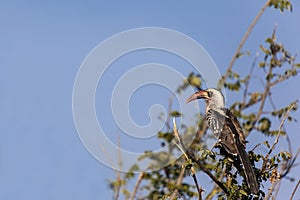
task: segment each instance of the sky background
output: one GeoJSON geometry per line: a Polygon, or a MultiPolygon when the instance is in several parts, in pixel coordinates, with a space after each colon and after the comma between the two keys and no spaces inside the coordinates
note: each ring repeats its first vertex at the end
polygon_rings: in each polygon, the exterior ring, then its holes
{"type": "MultiPolygon", "coordinates": [[[[25,199],[38,200],[63,199],[82,200],[111,199],[112,194],[109,190],[107,180],[114,178],[114,171],[99,162],[91,156],[80,141],[74,125],[72,113],[72,92],[76,74],[82,62],[92,49],[110,36],[129,29],[144,27],[160,27],[172,29],[184,33],[205,47],[223,74],[236,48],[249,25],[263,4],[263,1],[193,1],[185,2],[163,1],[132,1],[128,2],[114,1],[57,1],[0,1],[0,88],[1,94],[0,109],[0,199],[14,200],[25,199]]],[[[300,45],[300,5],[299,1],[293,1],[294,13],[281,13],[269,7],[257,25],[243,49],[252,52],[252,56],[236,63],[235,68],[252,62],[255,53],[265,38],[271,35],[274,25],[278,26],[277,37],[292,53],[299,51],[300,45]]],[[[299,91],[294,89],[300,84],[299,77],[282,85],[274,95],[279,107],[291,101],[299,98],[299,91]]],[[[140,111],[149,109],[138,101],[143,93],[134,100],[138,110],[133,109],[133,118],[138,119],[138,123],[147,123],[147,119],[140,116],[140,111]]],[[[284,199],[289,195],[296,184],[285,181],[278,199],[284,199]]],[[[299,123],[287,125],[292,141],[299,141],[299,123]]],[[[146,105],[158,102],[166,106],[170,93],[162,93],[158,99],[154,97],[146,101],[146,105]]],[[[111,124],[111,118],[104,122],[110,132],[118,132],[117,128],[111,124]]],[[[298,167],[292,174],[299,177],[300,171],[298,167]]],[[[109,87],[102,91],[109,96],[109,87]]],[[[102,112],[100,104],[97,111],[100,116],[102,112]]],[[[146,56],[145,63],[154,59],[146,56]]],[[[298,190],[295,199],[300,199],[300,194],[298,190]]],[[[227,96],[228,103],[235,101],[227,96]]],[[[294,143],[294,149],[298,148],[300,144],[294,143]]],[[[299,110],[295,115],[300,120],[299,110]]],[[[154,60],[159,63],[159,55],[154,60]]],[[[255,136],[250,136],[250,140],[255,140],[255,136]]],[[[162,60],[169,59],[167,54],[162,60]]],[[[107,77],[115,75],[113,71],[107,77]]],[[[96,95],[97,99],[102,97],[96,95]]]]}

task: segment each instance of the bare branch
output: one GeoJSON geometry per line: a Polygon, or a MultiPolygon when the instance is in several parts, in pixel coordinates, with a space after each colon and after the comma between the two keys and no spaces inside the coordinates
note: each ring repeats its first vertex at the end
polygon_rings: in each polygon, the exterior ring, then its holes
{"type": "Polygon", "coordinates": [[[276,188],[274,196],[274,199],[277,199],[278,194],[282,183],[282,181],[279,181],[276,188]]]}
{"type": "Polygon", "coordinates": [[[244,91],[242,105],[241,110],[242,110],[247,107],[245,105],[246,101],[249,87],[249,85],[253,72],[254,68],[256,64],[259,54],[260,53],[256,52],[256,55],[250,69],[249,76],[248,80],[245,83],[245,89],[244,91]]]}
{"type": "MultiPolygon", "coordinates": [[[[220,193],[221,191],[220,187],[217,187],[219,186],[215,184],[213,188],[210,193],[206,196],[206,200],[212,200],[212,199],[215,195],[220,193]]],[[[222,180],[224,176],[225,171],[224,173],[223,171],[220,175],[219,181],[220,180],[222,180]]]]}
{"type": "MultiPolygon", "coordinates": [[[[278,144],[281,131],[284,124],[286,120],[289,115],[289,112],[293,109],[295,105],[292,105],[287,111],[284,116],[280,124],[278,133],[273,144],[270,149],[268,153],[265,157],[262,166],[262,170],[260,171],[264,172],[266,170],[268,159],[269,161],[269,157],[274,150],[276,145],[278,144]]],[[[267,200],[270,198],[278,183],[279,182],[275,180],[272,184],[272,186],[267,190],[269,190],[268,193],[264,199],[267,200]]],[[[276,172],[278,171],[275,168],[276,172]]],[[[279,179],[280,177],[280,176],[278,177],[279,179]]],[[[277,177],[275,178],[276,180],[277,178],[277,177]]]]}
{"type": "Polygon", "coordinates": [[[180,145],[179,147],[182,152],[187,156],[186,151],[187,153],[187,150],[183,142],[182,143],[182,139],[178,132],[177,126],[175,118],[173,118],[173,126],[175,138],[176,138],[180,145]]]}
{"type": "Polygon", "coordinates": [[[172,108],[173,105],[174,93],[169,99],[167,114],[167,116],[166,123],[165,123],[167,127],[167,131],[168,133],[171,129],[170,122],[170,115],[172,108]]]}
{"type": "Polygon", "coordinates": [[[254,19],[251,23],[243,37],[231,60],[229,65],[225,74],[222,78],[219,85],[219,88],[221,88],[223,84],[229,75],[235,62],[239,55],[241,51],[241,50],[249,36],[256,24],[262,15],[265,11],[268,6],[270,5],[271,1],[272,0],[267,0],[266,2],[258,13],[254,19]]]}
{"type": "Polygon", "coordinates": [[[292,105],[287,111],[284,116],[280,124],[278,132],[273,144],[270,149],[267,155],[265,156],[264,161],[262,165],[262,172],[264,172],[266,168],[269,156],[270,156],[273,151],[274,151],[275,147],[279,141],[279,136],[280,138],[282,128],[286,120],[289,115],[290,111],[294,108],[295,105],[292,105]]]}
{"type": "MultiPolygon", "coordinates": [[[[287,75],[282,76],[276,80],[271,83],[270,86],[272,87],[278,84],[279,83],[280,83],[290,78],[292,76],[289,74],[285,74],[287,75]]],[[[299,69],[298,71],[297,69],[297,73],[300,73],[299,69]]]]}
{"type": "MultiPolygon", "coordinates": [[[[121,186],[121,175],[119,170],[114,171],[116,172],[117,186],[115,194],[115,200],[118,200],[119,198],[121,186]]],[[[118,163],[119,169],[122,169],[122,165],[121,152],[120,136],[118,134],[118,142],[117,140],[118,146],[118,163]]]]}
{"type": "MultiPolygon", "coordinates": [[[[176,186],[178,186],[182,183],[185,171],[185,168],[182,168],[176,182],[176,186]]],[[[176,188],[170,197],[170,200],[176,199],[175,198],[178,193],[178,189],[176,188]]]]}
{"type": "Polygon", "coordinates": [[[299,179],[294,189],[290,198],[290,200],[292,200],[293,199],[296,192],[298,188],[300,183],[300,179],[299,179]]]}
{"type": "MultiPolygon", "coordinates": [[[[266,100],[269,95],[271,88],[271,80],[267,78],[267,81],[264,88],[264,92],[262,93],[262,97],[261,97],[259,109],[258,108],[257,114],[255,118],[252,123],[252,126],[253,128],[261,116],[263,112],[266,100]]],[[[267,77],[270,74],[272,74],[273,68],[272,66],[269,66],[269,69],[267,73],[267,77]]],[[[277,29],[276,25],[273,30],[272,37],[274,39],[275,39],[276,27],[277,29]]],[[[246,138],[248,136],[250,132],[244,132],[246,138]]]]}
{"type": "Polygon", "coordinates": [[[195,176],[195,172],[193,168],[192,169],[193,173],[192,171],[192,176],[196,186],[198,194],[198,200],[202,200],[202,191],[203,191],[202,187],[199,187],[196,175],[195,176]]]}
{"type": "MultiPolygon", "coordinates": [[[[269,95],[270,89],[270,81],[268,80],[265,86],[264,92],[263,92],[261,101],[258,112],[257,113],[256,118],[253,123],[253,127],[255,125],[257,121],[260,117],[263,111],[263,110],[267,96],[269,95]]],[[[274,68],[270,67],[269,70],[268,74],[271,74],[272,73],[272,69],[274,68]]]]}
{"type": "Polygon", "coordinates": [[[289,162],[285,168],[284,174],[283,172],[280,176],[280,178],[282,178],[287,177],[285,176],[289,173],[293,166],[294,168],[295,166],[295,162],[300,153],[300,149],[299,147],[295,155],[291,161],[289,162]]]}
{"type": "Polygon", "coordinates": [[[144,178],[145,172],[141,172],[138,177],[136,184],[135,184],[133,192],[132,192],[130,200],[134,200],[134,199],[139,187],[142,180],[144,178]]]}
{"type": "MultiPolygon", "coordinates": [[[[286,134],[286,138],[288,146],[289,152],[293,153],[292,152],[292,148],[290,139],[288,134],[284,126],[283,129],[284,130],[286,134]]],[[[270,93],[269,95],[269,98],[268,98],[272,107],[273,110],[277,110],[277,109],[274,102],[272,97],[270,93]]],[[[279,121],[280,123],[280,119],[278,119],[279,121]]]]}

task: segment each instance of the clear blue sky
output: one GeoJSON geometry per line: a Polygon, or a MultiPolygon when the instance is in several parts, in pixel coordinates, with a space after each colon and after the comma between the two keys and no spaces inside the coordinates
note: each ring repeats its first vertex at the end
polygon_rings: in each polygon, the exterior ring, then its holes
{"type": "MultiPolygon", "coordinates": [[[[248,26],[262,5],[263,1],[192,1],[186,2],[164,1],[130,1],[130,3],[112,1],[104,3],[104,1],[0,1],[0,64],[1,68],[0,79],[0,89],[1,93],[0,108],[0,199],[15,200],[23,199],[38,200],[68,199],[77,200],[85,199],[89,200],[110,199],[112,194],[109,190],[107,184],[107,179],[114,177],[114,171],[100,163],[90,155],[80,141],[75,128],[72,115],[72,90],[77,71],[84,59],[92,49],[102,41],[114,34],[133,28],[154,26],[173,29],[189,36],[202,45],[213,58],[222,73],[224,72],[236,48],[248,26]]],[[[292,53],[300,50],[300,29],[299,25],[300,13],[300,1],[293,1],[294,7],[294,13],[281,13],[270,8],[265,13],[247,42],[245,48],[253,53],[257,51],[260,43],[271,34],[274,25],[278,24],[278,37],[292,53]]],[[[294,92],[295,86],[300,84],[299,77],[283,85],[276,97],[280,98],[279,104],[283,104],[299,97],[299,91],[294,92]]],[[[300,141],[299,132],[299,123],[288,126],[292,141],[300,141]]],[[[285,182],[279,199],[283,199],[290,193],[296,183],[285,182]]],[[[296,177],[300,175],[299,167],[293,173],[296,177]]],[[[249,63],[254,57],[244,59],[249,63]]],[[[112,133],[118,129],[111,127],[112,133]]],[[[300,146],[295,142],[294,149],[300,146]]],[[[300,119],[299,112],[295,114],[300,119]]],[[[299,190],[296,196],[300,198],[299,190]]],[[[239,61],[237,65],[244,63],[239,61]]]]}

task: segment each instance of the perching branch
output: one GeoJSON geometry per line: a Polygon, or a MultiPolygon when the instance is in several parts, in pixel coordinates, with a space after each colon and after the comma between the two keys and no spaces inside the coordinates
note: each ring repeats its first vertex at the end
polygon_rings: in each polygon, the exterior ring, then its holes
{"type": "MultiPolygon", "coordinates": [[[[182,146],[177,145],[180,150],[181,150],[185,157],[186,157],[187,161],[189,161],[189,157],[188,157],[186,148],[178,132],[176,123],[175,118],[173,118],[173,122],[174,132],[175,137],[180,144],[182,146]]],[[[200,188],[198,184],[197,178],[195,174],[196,174],[194,169],[192,165],[191,168],[192,176],[196,186],[198,194],[198,200],[202,200],[202,187],[200,188]]]]}
{"type": "MultiPolygon", "coordinates": [[[[189,152],[183,143],[181,138],[178,132],[176,124],[175,117],[173,120],[174,130],[174,134],[176,138],[181,146],[181,148],[184,154],[185,155],[191,160],[198,165],[198,167],[212,179],[224,192],[225,194],[229,194],[228,190],[227,189],[212,173],[208,170],[205,167],[200,160],[196,158],[194,154],[190,151],[189,152]]],[[[201,191],[199,195],[200,197],[201,195],[201,191]]]]}

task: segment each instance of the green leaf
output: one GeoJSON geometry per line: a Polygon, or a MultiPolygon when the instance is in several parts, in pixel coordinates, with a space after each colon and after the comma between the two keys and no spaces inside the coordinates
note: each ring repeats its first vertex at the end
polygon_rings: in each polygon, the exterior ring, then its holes
{"type": "Polygon", "coordinates": [[[172,111],[170,114],[171,117],[178,117],[182,116],[182,113],[179,112],[175,110],[176,111],[172,111]]]}
{"type": "Polygon", "coordinates": [[[259,65],[260,68],[264,68],[266,66],[266,62],[260,62],[259,65]]]}
{"type": "Polygon", "coordinates": [[[244,195],[244,196],[248,196],[248,193],[243,190],[240,190],[240,193],[244,195]]]}
{"type": "Polygon", "coordinates": [[[129,199],[131,195],[131,193],[126,189],[122,189],[122,193],[124,194],[126,199],[129,199]]]}
{"type": "Polygon", "coordinates": [[[269,149],[270,147],[270,145],[268,141],[264,141],[263,144],[265,144],[269,149]]]}
{"type": "Polygon", "coordinates": [[[234,91],[238,91],[240,89],[240,85],[241,86],[239,81],[234,82],[236,83],[227,83],[229,82],[224,83],[225,88],[229,88],[227,89],[234,91]]]}
{"type": "Polygon", "coordinates": [[[281,12],[285,12],[283,11],[287,10],[291,12],[293,11],[293,8],[291,3],[289,2],[291,1],[285,0],[271,0],[270,4],[269,5],[271,8],[272,6],[276,9],[279,9],[281,12]]]}
{"type": "Polygon", "coordinates": [[[271,53],[268,49],[264,48],[261,44],[260,47],[260,48],[262,51],[263,52],[268,55],[272,54],[271,53]]]}
{"type": "Polygon", "coordinates": [[[267,38],[265,41],[266,43],[273,44],[274,42],[272,38],[267,38]]]}
{"type": "MultiPolygon", "coordinates": [[[[274,131],[270,131],[269,130],[268,135],[273,136],[277,136],[279,132],[279,130],[272,130],[274,131]]],[[[284,136],[285,134],[286,136],[286,132],[282,130],[280,131],[280,135],[284,136]]]]}
{"type": "Polygon", "coordinates": [[[258,129],[262,132],[264,133],[268,133],[271,126],[271,121],[267,118],[264,117],[260,119],[258,123],[259,125],[258,129]]]}
{"type": "Polygon", "coordinates": [[[285,160],[288,160],[292,158],[290,157],[292,157],[290,153],[286,151],[282,152],[280,152],[280,156],[285,160]]]}

